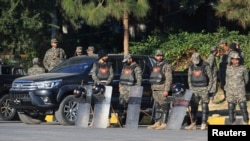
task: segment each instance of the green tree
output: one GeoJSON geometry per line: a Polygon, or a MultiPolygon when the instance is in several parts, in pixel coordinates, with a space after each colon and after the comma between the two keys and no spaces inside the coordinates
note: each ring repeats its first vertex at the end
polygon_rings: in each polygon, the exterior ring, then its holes
{"type": "Polygon", "coordinates": [[[250,8],[249,10],[250,5],[250,1],[248,0],[220,0],[217,5],[214,6],[214,8],[216,11],[216,15],[220,17],[224,17],[228,20],[233,21],[237,21],[239,25],[243,27],[245,30],[250,24],[250,8]]]}
{"type": "MultiPolygon", "coordinates": [[[[51,32],[47,29],[52,26],[51,24],[51,14],[55,6],[55,1],[31,0],[1,0],[0,3],[1,6],[0,11],[0,50],[5,54],[9,54],[13,56],[20,56],[21,53],[27,55],[29,60],[33,57],[39,55],[40,48],[39,47],[44,36],[48,36],[46,35],[51,32]]],[[[19,57],[17,61],[21,61],[19,57]]],[[[10,63],[15,63],[14,61],[10,63]]],[[[19,63],[21,62],[16,62],[19,63]]]]}
{"type": "Polygon", "coordinates": [[[75,28],[79,28],[78,24],[80,19],[83,19],[88,25],[95,26],[99,26],[108,20],[113,19],[124,22],[123,23],[124,35],[124,39],[123,43],[124,47],[124,54],[130,53],[129,52],[129,17],[133,17],[139,20],[140,19],[146,16],[148,11],[150,10],[150,7],[147,0],[92,0],[86,0],[88,1],[77,0],[73,1],[69,0],[61,0],[61,5],[63,12],[65,16],[71,23],[75,28]]]}

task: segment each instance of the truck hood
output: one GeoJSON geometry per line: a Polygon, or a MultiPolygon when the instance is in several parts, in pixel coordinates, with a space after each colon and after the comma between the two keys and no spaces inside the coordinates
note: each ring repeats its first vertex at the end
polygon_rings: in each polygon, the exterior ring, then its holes
{"type": "Polygon", "coordinates": [[[78,75],[78,73],[42,73],[44,74],[32,75],[28,76],[20,77],[14,80],[14,82],[21,81],[42,81],[49,80],[62,79],[64,78],[78,75]]]}

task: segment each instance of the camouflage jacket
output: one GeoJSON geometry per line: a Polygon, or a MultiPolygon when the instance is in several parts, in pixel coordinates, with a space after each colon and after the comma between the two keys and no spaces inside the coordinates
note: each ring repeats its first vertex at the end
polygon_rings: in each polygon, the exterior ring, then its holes
{"type": "Polygon", "coordinates": [[[244,94],[244,96],[246,92],[245,88],[247,83],[248,83],[249,79],[249,75],[247,69],[242,65],[235,67],[229,65],[226,71],[226,79],[225,90],[227,93],[228,94],[244,94]]]}
{"type": "Polygon", "coordinates": [[[157,62],[157,65],[160,65],[161,63],[165,63],[162,67],[162,72],[166,79],[164,83],[162,84],[152,84],[151,86],[152,90],[156,90],[169,91],[171,87],[173,79],[172,72],[172,66],[165,61],[161,61],[163,62],[157,62]]]}
{"type": "Polygon", "coordinates": [[[61,48],[50,48],[45,54],[43,61],[43,64],[46,70],[47,69],[49,72],[52,69],[60,63],[64,61],[66,59],[66,55],[63,49],[61,48]]]}
{"type": "MultiPolygon", "coordinates": [[[[97,71],[98,68],[97,63],[100,63],[98,62],[97,62],[93,64],[92,73],[92,78],[95,83],[100,83],[100,79],[97,77],[98,69],[97,71]]],[[[109,65],[109,76],[107,80],[106,81],[107,86],[108,85],[112,82],[114,75],[112,66],[109,62],[105,62],[102,64],[107,64],[108,67],[109,65]]]]}
{"type": "Polygon", "coordinates": [[[211,90],[213,82],[213,78],[210,67],[208,63],[203,61],[201,65],[198,66],[193,64],[192,62],[189,66],[188,73],[188,81],[189,89],[192,90],[197,90],[206,89],[208,93],[211,90]],[[192,83],[191,84],[191,79],[192,75],[196,75],[192,73],[194,73],[193,70],[192,66],[195,68],[193,69],[198,69],[200,68],[201,70],[201,67],[204,67],[202,70],[205,75],[207,76],[208,80],[208,85],[204,87],[194,87],[192,83]],[[205,65],[205,68],[204,66],[202,65],[205,65]]]}
{"type": "Polygon", "coordinates": [[[28,69],[27,74],[29,75],[33,75],[45,73],[45,69],[42,67],[38,65],[33,65],[32,67],[28,69]]]}
{"type": "MultiPolygon", "coordinates": [[[[134,68],[133,72],[134,70],[134,77],[135,81],[134,85],[141,86],[142,78],[142,71],[140,66],[134,62],[131,66],[128,67],[133,68],[134,68]]],[[[125,67],[123,67],[122,72],[123,72],[125,67]]],[[[119,84],[120,87],[122,84],[119,84]]],[[[125,63],[124,65],[126,65],[125,63]]]]}

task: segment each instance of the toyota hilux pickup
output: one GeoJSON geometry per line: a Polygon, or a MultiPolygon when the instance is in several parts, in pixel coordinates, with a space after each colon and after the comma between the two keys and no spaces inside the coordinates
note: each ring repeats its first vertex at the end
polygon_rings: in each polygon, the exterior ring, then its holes
{"type": "MultiPolygon", "coordinates": [[[[10,102],[11,106],[17,110],[20,118],[22,122],[29,124],[37,124],[41,123],[44,119],[45,115],[54,115],[56,120],[63,125],[74,125],[77,113],[77,102],[73,93],[74,89],[82,83],[85,83],[86,85],[93,84],[93,81],[91,77],[91,71],[93,63],[98,59],[97,57],[85,56],[77,56],[68,59],[60,64],[50,71],[50,72],[32,76],[27,76],[18,78],[13,81],[12,86],[10,90],[10,102]]],[[[151,57],[146,55],[133,55],[134,60],[139,64],[142,69],[142,78],[143,94],[142,98],[141,107],[142,111],[151,111],[154,103],[152,96],[151,87],[150,88],[149,78],[153,64],[155,60],[151,57]]],[[[113,89],[112,93],[111,104],[114,109],[117,109],[119,104],[119,87],[118,89],[120,74],[122,69],[123,63],[122,65],[123,55],[121,54],[109,54],[109,60],[112,64],[114,72],[114,78],[112,83],[113,89]]],[[[186,73],[179,73],[177,72],[173,74],[177,81],[187,82],[186,73]]]]}

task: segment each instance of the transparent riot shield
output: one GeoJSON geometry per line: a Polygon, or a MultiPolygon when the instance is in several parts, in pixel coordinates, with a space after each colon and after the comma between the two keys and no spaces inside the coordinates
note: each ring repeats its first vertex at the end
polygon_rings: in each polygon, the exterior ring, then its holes
{"type": "Polygon", "coordinates": [[[75,126],[79,127],[83,127],[84,128],[88,127],[89,123],[90,111],[91,106],[92,92],[92,86],[90,85],[86,85],[88,86],[84,86],[84,87],[86,90],[87,91],[86,98],[83,98],[83,97],[79,99],[78,107],[77,112],[77,117],[75,122],[75,126]]]}
{"type": "Polygon", "coordinates": [[[167,124],[167,128],[166,129],[176,130],[180,130],[181,129],[184,118],[186,115],[188,106],[192,96],[193,92],[190,90],[186,89],[185,92],[185,94],[181,97],[175,98],[173,102],[173,106],[171,110],[167,124]]]}
{"type": "Polygon", "coordinates": [[[143,88],[142,86],[132,86],[130,91],[130,95],[128,103],[127,113],[126,120],[125,128],[138,128],[139,118],[140,115],[141,101],[142,96],[143,88]]]}
{"type": "Polygon", "coordinates": [[[92,127],[95,128],[107,128],[109,120],[110,105],[112,93],[112,86],[105,86],[104,99],[100,100],[96,103],[95,104],[94,108],[93,123],[92,127]]]}

